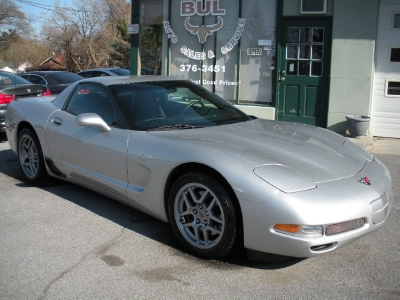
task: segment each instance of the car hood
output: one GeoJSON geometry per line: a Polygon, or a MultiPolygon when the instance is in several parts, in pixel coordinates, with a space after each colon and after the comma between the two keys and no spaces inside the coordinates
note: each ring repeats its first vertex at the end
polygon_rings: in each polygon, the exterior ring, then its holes
{"type": "Polygon", "coordinates": [[[227,125],[196,129],[165,131],[152,131],[148,133],[158,137],[178,140],[187,143],[194,143],[219,150],[249,163],[255,168],[266,165],[281,165],[290,168],[315,183],[323,182],[353,176],[361,170],[367,161],[374,159],[371,155],[343,137],[328,130],[317,127],[301,124],[256,119],[252,121],[227,125]]]}

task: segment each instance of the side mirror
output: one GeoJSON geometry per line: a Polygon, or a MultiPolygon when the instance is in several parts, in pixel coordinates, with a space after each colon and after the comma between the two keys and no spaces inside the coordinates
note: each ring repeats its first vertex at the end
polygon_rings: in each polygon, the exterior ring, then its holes
{"type": "Polygon", "coordinates": [[[82,113],[77,116],[75,120],[78,125],[83,126],[95,126],[100,127],[102,131],[107,132],[111,130],[111,129],[104,121],[100,116],[94,113],[82,113]]]}

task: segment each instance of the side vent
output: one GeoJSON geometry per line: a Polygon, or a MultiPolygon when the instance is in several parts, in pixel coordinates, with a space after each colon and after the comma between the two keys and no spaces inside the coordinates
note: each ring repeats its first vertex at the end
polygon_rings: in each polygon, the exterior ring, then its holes
{"type": "Polygon", "coordinates": [[[301,14],[325,14],[327,9],[327,0],[301,0],[301,14]]]}

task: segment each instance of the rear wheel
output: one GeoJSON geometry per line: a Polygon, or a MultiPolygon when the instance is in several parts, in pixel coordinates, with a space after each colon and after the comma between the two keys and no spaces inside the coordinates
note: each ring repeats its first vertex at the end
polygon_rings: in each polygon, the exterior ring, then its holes
{"type": "Polygon", "coordinates": [[[33,131],[29,129],[25,129],[21,131],[18,137],[18,158],[20,166],[25,176],[30,182],[35,183],[42,183],[48,180],[48,175],[45,166],[42,150],[38,139],[33,131]]]}
{"type": "Polygon", "coordinates": [[[169,217],[174,231],[181,243],[197,256],[207,259],[218,259],[224,257],[233,249],[237,236],[237,216],[232,199],[222,185],[209,175],[201,173],[193,172],[181,176],[175,183],[172,188],[169,198],[169,217]]]}

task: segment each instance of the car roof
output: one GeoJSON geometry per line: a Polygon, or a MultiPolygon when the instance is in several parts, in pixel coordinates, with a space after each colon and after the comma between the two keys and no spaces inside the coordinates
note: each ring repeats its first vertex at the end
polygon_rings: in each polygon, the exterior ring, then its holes
{"type": "Polygon", "coordinates": [[[83,70],[77,73],[79,73],[89,71],[108,71],[118,69],[125,69],[123,68],[118,67],[114,67],[112,68],[98,68],[83,70]]]}
{"type": "Polygon", "coordinates": [[[170,76],[155,75],[151,75],[139,76],[134,75],[132,76],[115,76],[97,77],[89,78],[79,81],[82,82],[98,82],[107,85],[122,84],[147,82],[172,81],[186,81],[185,79],[181,79],[176,77],[170,76]]]}
{"type": "Polygon", "coordinates": [[[71,73],[73,72],[65,71],[31,71],[24,73],[18,75],[33,74],[47,74],[62,73],[71,73]]]}

